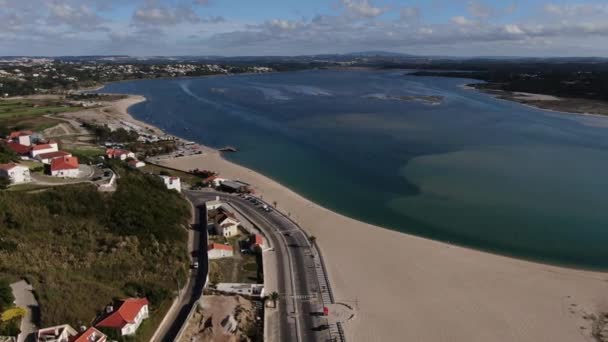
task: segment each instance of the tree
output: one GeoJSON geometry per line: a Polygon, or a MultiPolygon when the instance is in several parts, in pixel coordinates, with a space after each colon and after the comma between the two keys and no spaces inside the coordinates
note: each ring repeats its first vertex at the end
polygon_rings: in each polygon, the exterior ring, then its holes
{"type": "Polygon", "coordinates": [[[270,298],[273,302],[274,309],[275,308],[277,307],[277,301],[278,301],[280,296],[279,296],[278,292],[275,291],[270,294],[270,298]]]}
{"type": "Polygon", "coordinates": [[[276,209],[278,204],[277,202],[278,201],[273,201],[273,205],[276,209]]]}
{"type": "Polygon", "coordinates": [[[0,189],[4,190],[5,189],[11,184],[11,181],[7,178],[1,177],[0,180],[0,189]]]}
{"type": "Polygon", "coordinates": [[[7,309],[11,306],[12,306],[15,299],[12,293],[12,290],[9,285],[7,281],[3,280],[0,280],[0,311],[3,311],[7,309]]]}

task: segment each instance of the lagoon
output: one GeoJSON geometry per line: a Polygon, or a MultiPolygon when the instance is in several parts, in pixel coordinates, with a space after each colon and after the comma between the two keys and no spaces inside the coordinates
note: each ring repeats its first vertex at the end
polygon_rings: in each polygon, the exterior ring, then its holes
{"type": "Polygon", "coordinates": [[[120,82],[107,85],[102,92],[139,94],[149,100],[129,108],[132,115],[174,134],[212,147],[235,146],[240,151],[225,157],[273,178],[313,201],[350,217],[403,232],[502,254],[551,263],[588,268],[608,269],[608,209],[604,202],[608,189],[608,180],[603,174],[608,168],[608,118],[549,112],[497,99],[459,86],[472,80],[408,76],[406,71],[315,71],[120,82]],[[415,97],[431,97],[442,101],[417,101],[415,97]]]}

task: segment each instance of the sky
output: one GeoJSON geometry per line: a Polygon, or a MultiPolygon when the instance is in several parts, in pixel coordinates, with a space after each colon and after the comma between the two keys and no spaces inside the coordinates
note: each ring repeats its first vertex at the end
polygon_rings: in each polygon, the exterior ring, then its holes
{"type": "Polygon", "coordinates": [[[0,56],[117,55],[147,56],[208,55],[238,56],[323,54],[381,50],[419,55],[464,56],[608,56],[608,1],[528,0],[0,0],[0,56]]]}

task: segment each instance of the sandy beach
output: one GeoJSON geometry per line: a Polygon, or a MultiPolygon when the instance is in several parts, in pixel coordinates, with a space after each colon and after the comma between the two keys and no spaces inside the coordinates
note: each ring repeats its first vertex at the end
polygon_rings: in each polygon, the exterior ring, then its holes
{"type": "MultiPolygon", "coordinates": [[[[289,214],[307,230],[315,236],[325,258],[336,300],[356,307],[356,317],[344,325],[348,341],[535,341],[569,342],[582,341],[593,341],[592,332],[594,321],[591,317],[608,311],[608,274],[604,273],[571,269],[520,260],[459,247],[397,232],[360,222],[330,211],[306,199],[273,180],[251,170],[223,159],[219,152],[206,147],[204,154],[165,160],[160,163],[170,167],[186,170],[197,168],[218,171],[222,177],[242,180],[253,185],[256,192],[269,202],[277,201],[279,209],[289,214]]],[[[128,106],[144,99],[140,97],[130,97],[114,104],[111,111],[92,110],[88,120],[126,120],[143,124],[127,115],[128,106]]],[[[69,116],[81,117],[78,111],[69,116]]]]}

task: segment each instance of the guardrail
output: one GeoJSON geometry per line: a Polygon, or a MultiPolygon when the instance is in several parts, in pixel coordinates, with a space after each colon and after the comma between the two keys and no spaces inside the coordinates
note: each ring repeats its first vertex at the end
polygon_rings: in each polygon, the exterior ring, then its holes
{"type": "MultiPolygon", "coordinates": [[[[330,298],[331,304],[335,303],[333,292],[331,288],[328,273],[325,264],[323,256],[321,252],[321,251],[316,244],[311,244],[319,258],[321,267],[322,267],[324,280],[325,280],[327,292],[330,298]]],[[[338,335],[335,339],[330,332],[330,341],[339,341],[344,342],[346,340],[343,328],[342,323],[338,322],[336,324],[338,335]]],[[[274,210],[294,225],[309,239],[310,237],[306,231],[295,221],[289,216],[280,211],[281,210],[274,210]]],[[[268,206],[271,207],[269,203],[262,199],[257,197],[258,200],[268,206]]]]}

